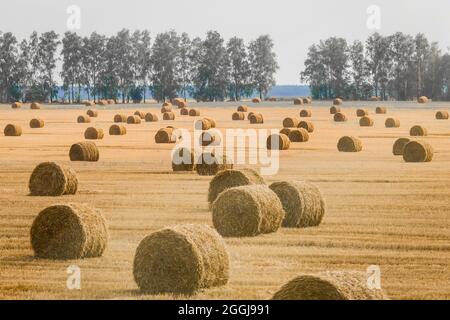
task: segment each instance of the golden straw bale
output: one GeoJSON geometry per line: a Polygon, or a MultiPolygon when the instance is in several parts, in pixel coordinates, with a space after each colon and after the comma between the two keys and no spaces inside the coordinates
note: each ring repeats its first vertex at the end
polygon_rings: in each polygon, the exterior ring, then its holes
{"type": "Polygon", "coordinates": [[[12,103],[11,107],[14,109],[17,109],[22,107],[22,103],[20,102],[16,102],[12,103]]]}
{"type": "Polygon", "coordinates": [[[141,117],[137,115],[132,115],[127,118],[127,124],[141,124],[141,117]]]}
{"type": "Polygon", "coordinates": [[[330,107],[330,114],[335,114],[339,112],[341,112],[341,108],[337,106],[334,106],[330,107]]]}
{"type": "Polygon", "coordinates": [[[403,157],[406,162],[428,162],[432,161],[434,153],[432,146],[428,142],[422,141],[409,141],[405,146],[403,150],[403,157]]]}
{"type": "Polygon", "coordinates": [[[368,116],[369,114],[368,110],[362,109],[357,109],[356,113],[357,117],[361,117],[368,116]]]}
{"type": "Polygon", "coordinates": [[[362,116],[364,117],[361,117],[359,122],[360,126],[365,127],[370,127],[374,125],[374,122],[372,118],[366,116],[362,116]]]}
{"type": "Polygon", "coordinates": [[[198,109],[190,109],[189,112],[189,116],[194,116],[192,117],[200,116],[200,110],[198,109]]]}
{"type": "Polygon", "coordinates": [[[240,112],[247,112],[248,110],[248,106],[246,105],[240,105],[239,107],[238,105],[237,111],[240,112]]]}
{"type": "Polygon", "coordinates": [[[306,131],[310,133],[314,132],[314,126],[312,122],[308,121],[300,121],[299,125],[298,123],[298,128],[302,128],[306,130],[306,131]]]}
{"type": "Polygon", "coordinates": [[[86,114],[90,117],[98,117],[98,112],[97,110],[89,109],[86,114]]]}
{"type": "Polygon", "coordinates": [[[298,127],[299,123],[299,119],[291,117],[288,117],[283,120],[283,127],[286,128],[294,128],[298,127]]]}
{"type": "Polygon", "coordinates": [[[213,152],[205,152],[200,155],[197,161],[196,166],[196,170],[199,175],[206,176],[211,176],[217,174],[220,170],[233,169],[233,164],[231,160],[227,158],[225,154],[217,155],[213,152]]]}
{"type": "Polygon", "coordinates": [[[139,116],[141,119],[145,119],[145,114],[146,116],[145,112],[138,110],[137,109],[134,113],[135,116],[139,116]]]}
{"type": "Polygon", "coordinates": [[[264,123],[264,119],[262,115],[263,114],[257,113],[251,113],[253,114],[249,115],[249,119],[251,124],[260,124],[264,123]]]}
{"type": "Polygon", "coordinates": [[[30,106],[30,109],[37,110],[37,109],[41,109],[41,105],[40,104],[36,102],[32,102],[30,106]]]}
{"type": "Polygon", "coordinates": [[[408,143],[412,140],[408,138],[399,138],[394,142],[393,149],[393,153],[396,157],[397,156],[403,155],[404,149],[404,148],[406,145],[408,143]]]}
{"type": "Polygon", "coordinates": [[[304,103],[304,102],[302,98],[295,98],[294,101],[294,105],[303,105],[304,103]]]}
{"type": "Polygon", "coordinates": [[[90,117],[87,115],[80,115],[79,117],[78,115],[77,122],[78,123],[90,123],[91,121],[90,117]]]}
{"type": "Polygon", "coordinates": [[[292,129],[288,137],[291,142],[305,142],[309,141],[309,136],[308,131],[302,128],[292,129]]]}
{"type": "Polygon", "coordinates": [[[345,136],[341,138],[340,138],[338,142],[337,147],[340,152],[358,152],[362,151],[362,144],[361,140],[355,137],[349,136],[345,136]]]}
{"type": "Polygon", "coordinates": [[[422,96],[418,98],[418,103],[423,104],[428,103],[429,99],[425,96],[422,96]]]}
{"type": "Polygon", "coordinates": [[[220,133],[216,130],[212,129],[214,130],[205,131],[200,134],[199,141],[199,145],[202,146],[217,146],[221,144],[222,140],[220,133]]]}
{"type": "Polygon", "coordinates": [[[180,115],[183,116],[188,116],[189,114],[189,109],[187,108],[181,108],[180,111],[180,115]]]}
{"type": "Polygon", "coordinates": [[[4,129],[4,135],[7,136],[21,136],[22,134],[22,129],[19,125],[13,124],[8,124],[4,129]]]}
{"type": "Polygon", "coordinates": [[[436,114],[436,119],[441,120],[445,120],[449,119],[449,113],[446,111],[438,111],[436,114]]]}
{"type": "Polygon", "coordinates": [[[84,142],[77,143],[72,145],[69,152],[69,156],[71,161],[82,161],[95,162],[99,160],[99,151],[95,143],[86,141],[84,142]]]}
{"type": "Polygon", "coordinates": [[[118,125],[114,124],[113,126],[112,124],[109,130],[109,134],[112,135],[125,135],[127,132],[126,127],[123,125],[118,125]]]}
{"type": "Polygon", "coordinates": [[[176,141],[176,136],[172,133],[174,133],[174,128],[170,127],[165,127],[167,128],[163,128],[159,129],[155,135],[155,141],[157,144],[168,143],[175,143],[176,141]]]}
{"type": "Polygon", "coordinates": [[[427,136],[428,134],[428,133],[427,129],[419,125],[414,125],[410,130],[410,136],[427,136]]]}
{"type": "Polygon", "coordinates": [[[35,167],[29,179],[29,185],[30,195],[35,196],[59,196],[76,194],[78,187],[78,180],[75,172],[72,168],[53,162],[44,162],[35,167]]]}
{"type": "Polygon", "coordinates": [[[159,120],[158,116],[154,113],[148,112],[147,114],[146,112],[145,118],[144,116],[146,122],[157,122],[159,120]]]}
{"type": "Polygon", "coordinates": [[[387,112],[387,108],[383,106],[379,106],[377,107],[376,108],[376,114],[386,114],[387,112]]]}
{"type": "Polygon", "coordinates": [[[340,112],[336,112],[338,113],[334,114],[334,121],[337,122],[343,122],[347,121],[347,119],[346,115],[340,112]]]}
{"type": "Polygon", "coordinates": [[[195,170],[195,150],[184,147],[182,147],[177,149],[172,152],[172,167],[173,171],[177,172],[184,171],[191,171],[195,170]]]}
{"type": "Polygon", "coordinates": [[[84,135],[86,140],[87,139],[94,140],[98,140],[103,139],[104,135],[103,129],[100,128],[90,127],[86,129],[84,135]]]}
{"type": "Polygon", "coordinates": [[[165,112],[163,115],[163,120],[175,120],[175,114],[172,112],[165,112]]]}
{"type": "Polygon", "coordinates": [[[261,99],[259,98],[253,98],[252,101],[254,103],[261,103],[261,99]]]}
{"type": "Polygon", "coordinates": [[[114,122],[117,123],[123,123],[127,122],[127,116],[124,114],[116,114],[114,117],[114,122]]]}
{"type": "Polygon", "coordinates": [[[400,127],[400,121],[398,119],[394,118],[387,118],[385,122],[385,127],[388,128],[396,128],[400,127]]]}
{"type": "Polygon", "coordinates": [[[241,112],[234,112],[232,116],[232,120],[237,121],[241,120],[245,120],[245,113],[241,112]]]}
{"type": "Polygon", "coordinates": [[[40,128],[44,127],[45,123],[44,124],[44,120],[36,118],[35,118],[31,120],[29,124],[30,128],[40,128]]]}
{"type": "MultiPolygon", "coordinates": [[[[285,150],[289,149],[290,145],[290,141],[289,137],[282,133],[278,133],[280,134],[274,134],[270,135],[267,139],[266,146],[268,150],[285,150]]],[[[294,130],[291,130],[291,134],[292,132],[294,130]]]]}
{"type": "Polygon", "coordinates": [[[300,117],[311,117],[312,115],[312,114],[311,110],[308,110],[304,109],[300,111],[300,117]]]}
{"type": "Polygon", "coordinates": [[[338,106],[343,104],[343,100],[340,98],[336,98],[335,100],[334,98],[333,105],[338,106]]]}

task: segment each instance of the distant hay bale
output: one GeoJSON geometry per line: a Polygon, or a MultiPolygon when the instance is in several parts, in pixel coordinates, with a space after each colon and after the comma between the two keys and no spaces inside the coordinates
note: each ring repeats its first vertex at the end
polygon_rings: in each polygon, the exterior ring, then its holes
{"type": "Polygon", "coordinates": [[[422,96],[418,98],[418,103],[423,104],[428,103],[429,100],[428,97],[424,96],[422,96]]]}
{"type": "Polygon", "coordinates": [[[209,117],[204,117],[204,119],[208,120],[210,122],[211,126],[211,128],[216,128],[217,125],[215,120],[213,118],[209,117]]]}
{"type": "Polygon", "coordinates": [[[36,118],[35,118],[31,120],[29,124],[30,128],[40,128],[44,127],[45,123],[44,120],[36,118]]]}
{"type": "Polygon", "coordinates": [[[341,112],[341,108],[336,106],[332,106],[331,108],[330,106],[330,114],[335,114],[339,112],[341,112]]]}
{"type": "Polygon", "coordinates": [[[294,129],[290,128],[284,128],[280,130],[280,133],[285,135],[288,136],[289,136],[290,132],[294,129]]]}
{"type": "Polygon", "coordinates": [[[308,110],[304,109],[300,111],[300,117],[311,117],[312,115],[312,114],[311,110],[308,110]]]}
{"type": "Polygon", "coordinates": [[[378,106],[380,107],[376,107],[376,114],[386,114],[387,112],[387,108],[383,106],[378,106]]]}
{"type": "Polygon", "coordinates": [[[389,299],[381,289],[370,289],[367,283],[367,273],[356,271],[336,271],[334,272],[326,272],[313,275],[302,275],[295,278],[285,284],[273,295],[272,300],[385,300],[389,299]]]}
{"type": "Polygon", "coordinates": [[[303,105],[304,103],[304,102],[302,98],[295,98],[294,101],[294,105],[303,105]]]}
{"type": "Polygon", "coordinates": [[[446,111],[438,111],[436,114],[436,119],[441,120],[445,120],[449,119],[449,113],[446,111]]]}
{"type": "Polygon", "coordinates": [[[362,116],[364,117],[361,117],[359,122],[360,126],[365,127],[370,127],[374,125],[374,122],[372,118],[366,116],[362,116]]]}
{"type": "Polygon", "coordinates": [[[199,138],[199,142],[200,146],[217,146],[221,144],[221,137],[218,131],[212,130],[208,131],[206,131],[201,133],[199,138]]]}
{"type": "Polygon", "coordinates": [[[259,184],[264,185],[265,183],[264,179],[255,169],[245,168],[240,170],[229,169],[227,170],[219,171],[210,182],[209,186],[208,195],[208,201],[211,205],[216,199],[220,193],[227,189],[240,186],[249,185],[259,184]]]}
{"type": "Polygon", "coordinates": [[[186,102],[182,100],[177,100],[179,101],[175,101],[177,102],[175,103],[179,109],[186,108],[187,106],[187,102],[186,102]]]}
{"type": "Polygon", "coordinates": [[[261,103],[261,99],[259,98],[253,98],[252,101],[252,103],[261,103]]]}
{"type": "Polygon", "coordinates": [[[385,122],[385,127],[388,128],[396,128],[400,127],[400,121],[398,119],[394,118],[387,118],[385,122]]]}
{"type": "Polygon", "coordinates": [[[155,294],[169,293],[191,295],[202,289],[225,285],[229,278],[229,259],[225,243],[218,233],[207,225],[179,225],[162,229],[151,234],[141,241],[136,251],[133,264],[133,272],[134,278],[140,290],[144,292],[155,294]]]}
{"type": "Polygon", "coordinates": [[[288,137],[291,142],[306,142],[309,140],[309,136],[308,131],[302,128],[292,129],[288,137]]]}
{"type": "Polygon", "coordinates": [[[194,116],[192,117],[200,116],[200,110],[196,109],[190,109],[189,112],[189,116],[194,116]]]}
{"type": "Polygon", "coordinates": [[[299,123],[299,119],[291,117],[288,117],[283,120],[283,127],[286,128],[294,128],[298,127],[299,123]]]}
{"type": "Polygon", "coordinates": [[[349,136],[345,136],[340,138],[338,142],[337,147],[340,152],[358,152],[362,151],[362,144],[361,140],[355,137],[349,136]]]}
{"type": "Polygon", "coordinates": [[[232,116],[232,120],[235,121],[245,120],[245,113],[243,112],[234,112],[232,116]]]}
{"type": "Polygon", "coordinates": [[[178,172],[187,171],[191,171],[195,170],[195,151],[185,147],[183,147],[175,150],[172,154],[172,167],[173,171],[178,172]]]}
{"type": "Polygon", "coordinates": [[[111,135],[125,135],[127,132],[126,127],[122,125],[117,125],[115,124],[110,126],[109,133],[111,135]]]}
{"type": "Polygon", "coordinates": [[[135,116],[139,116],[141,119],[145,119],[145,114],[146,116],[145,112],[138,110],[137,109],[134,113],[135,116]]]}
{"type": "Polygon", "coordinates": [[[283,227],[294,228],[301,228],[318,226],[320,224],[325,213],[325,202],[321,193],[317,186],[305,181],[290,181],[288,182],[275,182],[269,186],[278,196],[285,212],[285,217],[282,224],[283,227]]]}
{"type": "Polygon", "coordinates": [[[304,104],[311,104],[312,103],[312,99],[308,97],[306,97],[302,99],[304,104]]]}
{"type": "Polygon", "coordinates": [[[212,128],[211,123],[208,119],[204,118],[202,119],[200,119],[196,120],[194,126],[196,130],[208,130],[212,128]]]}
{"type": "Polygon", "coordinates": [[[410,136],[427,136],[428,134],[428,133],[427,129],[419,125],[414,125],[410,130],[410,136]]]}
{"type": "Polygon", "coordinates": [[[131,115],[129,116],[128,116],[127,120],[127,124],[141,124],[141,117],[137,115],[131,115]]]}
{"type": "MultiPolygon", "coordinates": [[[[273,134],[268,137],[266,142],[266,146],[268,150],[285,150],[289,149],[290,145],[290,141],[289,137],[282,133],[278,133],[280,134],[273,134]]],[[[294,130],[291,130],[291,134],[292,132],[294,130]]]]}
{"type": "Polygon", "coordinates": [[[17,109],[22,107],[22,103],[20,102],[16,102],[12,103],[11,107],[14,109],[17,109]]]}
{"type": "Polygon", "coordinates": [[[370,101],[375,102],[380,101],[380,98],[376,96],[371,96],[370,99],[370,101]]]}
{"type": "Polygon", "coordinates": [[[432,146],[428,143],[424,141],[410,141],[404,146],[403,153],[403,157],[405,162],[428,162],[432,161],[434,152],[432,146]]]}
{"type": "Polygon", "coordinates": [[[90,109],[87,111],[87,115],[90,117],[98,117],[98,111],[96,110],[90,109]]]}
{"type": "Polygon", "coordinates": [[[30,109],[37,110],[37,109],[41,109],[41,105],[40,104],[36,102],[32,102],[30,106],[30,109]]]}
{"type": "Polygon", "coordinates": [[[239,107],[238,105],[237,111],[240,112],[247,112],[248,110],[248,106],[244,105],[240,105],[239,107]]]}
{"type": "Polygon", "coordinates": [[[100,212],[85,205],[77,204],[65,204],[61,205],[55,205],[42,210],[35,219],[31,228],[31,243],[35,256],[39,258],[50,259],[59,259],[64,260],[97,257],[101,256],[106,248],[108,241],[108,227],[104,218],[100,212]]]}
{"type": "Polygon", "coordinates": [[[336,98],[335,100],[334,98],[333,105],[338,106],[343,104],[343,100],[340,98],[336,98]]]}
{"type": "Polygon", "coordinates": [[[338,113],[334,114],[334,121],[337,122],[343,122],[347,121],[347,119],[346,115],[340,112],[336,112],[338,113]]]}
{"type": "Polygon", "coordinates": [[[76,194],[78,187],[78,180],[75,172],[72,168],[53,162],[44,162],[35,167],[29,179],[29,185],[30,195],[35,196],[59,196],[76,194]]]}
{"type": "Polygon", "coordinates": [[[83,104],[86,106],[89,107],[93,107],[97,104],[93,101],[87,101],[83,104]]]}
{"type": "Polygon", "coordinates": [[[172,107],[172,103],[168,102],[164,102],[162,105],[162,107],[170,107],[171,108],[172,107]]]}
{"type": "Polygon", "coordinates": [[[262,114],[258,113],[254,113],[250,115],[249,118],[251,124],[260,124],[264,123],[264,120],[262,114]]]}
{"type": "Polygon", "coordinates": [[[399,156],[403,155],[405,145],[411,141],[411,139],[407,138],[399,138],[394,142],[393,149],[393,155],[398,156],[399,156]]]}
{"type": "Polygon", "coordinates": [[[213,153],[209,152],[205,152],[201,154],[196,163],[196,170],[199,175],[206,176],[212,176],[218,173],[219,171],[229,169],[233,169],[233,164],[229,158],[228,160],[226,156],[227,155],[223,154],[221,159],[213,153]]]}
{"type": "Polygon", "coordinates": [[[165,112],[163,115],[163,120],[175,120],[175,114],[172,112],[165,112]]]}
{"type": "Polygon", "coordinates": [[[8,124],[4,129],[4,135],[7,136],[21,136],[22,134],[22,129],[19,125],[13,124],[8,124]]]}
{"type": "Polygon", "coordinates": [[[163,114],[167,112],[172,112],[172,106],[170,105],[168,106],[163,106],[161,109],[161,113],[163,114]]]}
{"type": "Polygon", "coordinates": [[[299,125],[298,123],[298,128],[302,128],[306,130],[309,134],[310,133],[314,132],[314,126],[312,122],[308,121],[300,121],[299,125]]]}
{"type": "Polygon", "coordinates": [[[155,141],[157,144],[170,143],[174,143],[176,142],[176,138],[173,134],[174,129],[172,128],[166,127],[168,128],[163,128],[159,129],[155,135],[155,141]]]}
{"type": "Polygon", "coordinates": [[[127,122],[127,116],[124,114],[116,114],[114,117],[114,122],[117,123],[123,123],[127,122]]]}
{"type": "Polygon", "coordinates": [[[247,185],[230,188],[222,192],[213,203],[212,207],[213,221],[214,226],[219,233],[225,237],[250,237],[275,232],[280,228],[285,214],[281,203],[277,195],[271,189],[264,185],[260,184],[247,185]]]}
{"type": "Polygon", "coordinates": [[[109,105],[116,104],[116,101],[113,99],[108,99],[107,102],[109,105]]]}
{"type": "Polygon", "coordinates": [[[69,156],[71,161],[82,161],[95,162],[99,160],[99,151],[95,143],[93,142],[89,142],[85,141],[87,142],[83,142],[77,143],[72,145],[69,152],[69,156]]]}
{"type": "Polygon", "coordinates": [[[183,116],[188,116],[189,114],[189,109],[187,108],[181,108],[180,111],[180,115],[183,116]]]}
{"type": "Polygon", "coordinates": [[[91,121],[90,117],[87,115],[80,115],[79,117],[78,115],[77,122],[78,123],[90,123],[91,121]]]}
{"type": "Polygon", "coordinates": [[[368,116],[369,114],[368,110],[362,109],[357,109],[356,113],[357,117],[361,117],[368,116]]]}
{"type": "Polygon", "coordinates": [[[105,106],[108,105],[108,102],[105,100],[101,100],[97,103],[101,106],[105,106]]]}
{"type": "Polygon", "coordinates": [[[147,114],[146,112],[145,118],[144,116],[146,122],[157,122],[159,120],[158,116],[154,113],[148,112],[147,114]]]}
{"type": "Polygon", "coordinates": [[[247,120],[250,120],[251,116],[255,114],[254,112],[249,112],[247,115],[247,120]]]}
{"type": "Polygon", "coordinates": [[[94,140],[98,140],[103,139],[104,135],[103,129],[100,128],[90,127],[86,129],[84,134],[85,138],[85,139],[94,140]]]}

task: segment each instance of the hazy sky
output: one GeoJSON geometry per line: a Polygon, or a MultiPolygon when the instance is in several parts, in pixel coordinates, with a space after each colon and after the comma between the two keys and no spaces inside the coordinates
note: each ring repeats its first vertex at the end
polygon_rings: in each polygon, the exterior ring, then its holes
{"type": "Polygon", "coordinates": [[[112,34],[123,28],[136,29],[148,29],[153,34],[171,29],[194,36],[203,36],[209,30],[218,30],[226,40],[234,35],[244,38],[247,42],[261,34],[270,34],[274,40],[280,67],[277,76],[278,84],[298,84],[300,71],[310,45],[330,36],[339,36],[351,41],[357,39],[364,40],[372,31],[367,28],[366,23],[369,16],[366,11],[370,5],[378,5],[381,13],[381,26],[380,33],[389,34],[398,31],[413,34],[420,32],[425,33],[430,40],[437,41],[445,51],[450,45],[450,20],[448,16],[450,12],[450,0],[313,0],[309,1],[291,0],[128,0],[21,0],[7,1],[1,0],[0,5],[0,30],[13,32],[20,38],[27,36],[34,30],[39,32],[54,30],[61,34],[67,31],[66,22],[69,16],[66,12],[69,5],[78,5],[81,9],[81,29],[76,31],[83,36],[95,31],[106,34],[112,34]]]}

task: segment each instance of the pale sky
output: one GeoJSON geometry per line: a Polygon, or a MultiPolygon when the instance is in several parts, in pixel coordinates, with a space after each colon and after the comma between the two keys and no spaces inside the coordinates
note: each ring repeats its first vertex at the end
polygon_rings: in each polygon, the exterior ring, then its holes
{"type": "Polygon", "coordinates": [[[69,5],[78,5],[81,9],[81,29],[76,31],[82,35],[87,35],[94,31],[109,35],[123,28],[133,29],[149,29],[154,37],[157,33],[173,29],[179,33],[186,32],[191,36],[203,36],[209,30],[218,30],[225,39],[235,36],[243,37],[247,42],[262,34],[270,34],[274,40],[280,68],[277,74],[277,84],[299,84],[299,74],[309,46],[314,43],[331,36],[345,37],[349,42],[356,39],[365,40],[372,31],[368,29],[366,23],[369,16],[366,11],[370,5],[379,5],[381,15],[381,34],[389,34],[399,31],[411,34],[422,32],[432,41],[438,41],[445,52],[450,45],[450,20],[448,16],[450,12],[450,0],[314,0],[310,1],[290,0],[143,0],[24,0],[6,1],[2,0],[0,4],[0,31],[14,33],[20,38],[26,37],[34,30],[41,32],[52,30],[62,34],[67,31],[66,22],[69,16],[66,12],[69,5]]]}

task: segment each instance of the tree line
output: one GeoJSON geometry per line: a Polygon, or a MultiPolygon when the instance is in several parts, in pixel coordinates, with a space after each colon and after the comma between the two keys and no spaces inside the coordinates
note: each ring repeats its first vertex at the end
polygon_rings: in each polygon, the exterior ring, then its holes
{"type": "Polygon", "coordinates": [[[398,32],[392,35],[384,36],[374,32],[365,42],[357,41],[349,44],[345,39],[334,37],[329,38],[309,47],[304,69],[301,73],[301,80],[309,84],[312,96],[317,99],[331,99],[337,96],[355,100],[365,100],[375,96],[383,100],[413,100],[421,96],[426,96],[435,100],[450,100],[450,53],[442,53],[437,42],[430,42],[424,34],[418,34],[414,37],[403,33],[398,32]]]}
{"type": "Polygon", "coordinates": [[[274,52],[274,44],[270,36],[263,35],[247,44],[242,38],[234,37],[225,42],[224,38],[216,31],[208,31],[204,39],[197,37],[191,39],[187,33],[178,34],[174,31],[158,33],[153,40],[148,30],[132,32],[125,28],[112,36],[107,36],[96,33],[83,37],[74,32],[66,32],[62,37],[53,31],[40,34],[33,32],[29,38],[20,41],[10,32],[4,33],[0,32],[0,98],[1,102],[24,101],[46,101],[53,102],[57,97],[60,84],[64,91],[64,100],[70,102],[79,102],[84,91],[90,100],[110,99],[139,102],[145,100],[148,89],[154,98],[161,101],[179,96],[185,97],[189,95],[200,101],[219,101],[230,99],[237,101],[253,95],[256,90],[263,99],[275,83],[275,74],[278,68],[277,58],[274,52]],[[55,75],[59,75],[62,82],[58,84],[55,75]]]}

